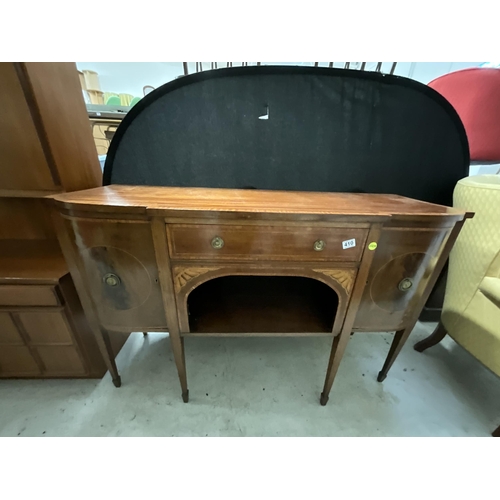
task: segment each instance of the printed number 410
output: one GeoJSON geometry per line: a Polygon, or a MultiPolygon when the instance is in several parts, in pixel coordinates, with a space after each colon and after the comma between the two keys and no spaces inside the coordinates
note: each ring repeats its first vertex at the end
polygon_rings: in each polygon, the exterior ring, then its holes
{"type": "Polygon", "coordinates": [[[342,248],[344,249],[351,248],[356,246],[356,241],[355,239],[351,239],[342,242],[342,248]]]}

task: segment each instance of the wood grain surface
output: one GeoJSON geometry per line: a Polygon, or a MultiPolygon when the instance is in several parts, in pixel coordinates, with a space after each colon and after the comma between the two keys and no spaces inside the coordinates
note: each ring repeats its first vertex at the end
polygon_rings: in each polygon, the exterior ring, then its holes
{"type": "Polygon", "coordinates": [[[51,195],[62,207],[75,208],[86,206],[93,206],[94,210],[127,209],[132,211],[161,210],[167,215],[168,211],[202,212],[245,212],[267,213],[353,215],[376,216],[407,215],[411,216],[426,215],[464,215],[463,210],[432,204],[395,195],[377,194],[328,193],[259,190],[163,187],[124,186],[113,185],[76,192],[51,195]]]}

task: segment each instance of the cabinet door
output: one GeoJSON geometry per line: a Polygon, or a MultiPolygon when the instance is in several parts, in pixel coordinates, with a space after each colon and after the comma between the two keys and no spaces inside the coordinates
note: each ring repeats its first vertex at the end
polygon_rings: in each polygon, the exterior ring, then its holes
{"type": "Polygon", "coordinates": [[[27,312],[18,313],[18,316],[26,332],[29,337],[30,345],[63,344],[72,345],[73,341],[69,326],[62,311],[27,312]]]}
{"type": "Polygon", "coordinates": [[[0,345],[0,376],[5,377],[15,377],[36,376],[42,374],[28,347],[17,345],[0,345]]]}
{"type": "Polygon", "coordinates": [[[44,366],[44,376],[62,377],[81,376],[86,374],[86,370],[78,351],[75,347],[76,346],[47,345],[43,346],[37,346],[36,350],[44,366]]]}
{"type": "Polygon", "coordinates": [[[419,288],[425,286],[430,276],[433,265],[439,254],[441,246],[446,240],[449,234],[449,229],[437,228],[429,228],[407,229],[394,227],[383,230],[370,271],[360,306],[358,310],[353,330],[380,331],[390,331],[404,328],[406,320],[412,314],[415,303],[414,299],[419,288]]]}
{"type": "Polygon", "coordinates": [[[25,345],[25,344],[11,316],[8,312],[0,312],[0,346],[5,344],[12,345],[25,345]]]}
{"type": "Polygon", "coordinates": [[[63,311],[29,311],[16,313],[24,330],[31,348],[36,351],[43,365],[43,376],[80,376],[87,372],[78,346],[75,342],[68,322],[63,311]]]}
{"type": "Polygon", "coordinates": [[[31,353],[30,349],[27,347],[10,314],[6,312],[0,312],[0,377],[12,377],[35,376],[40,375],[41,372],[31,353]]]}
{"type": "Polygon", "coordinates": [[[166,323],[150,224],[146,221],[113,221],[70,218],[64,218],[67,232],[72,236],[73,253],[82,271],[86,289],[78,292],[89,294],[95,305],[101,324],[110,331],[123,331],[127,332],[166,329],[166,323]]]}

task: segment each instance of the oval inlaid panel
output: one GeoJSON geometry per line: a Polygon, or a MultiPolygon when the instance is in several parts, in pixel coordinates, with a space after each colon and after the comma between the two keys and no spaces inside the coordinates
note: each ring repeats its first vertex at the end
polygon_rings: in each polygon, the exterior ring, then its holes
{"type": "Polygon", "coordinates": [[[91,290],[98,307],[105,307],[115,310],[127,310],[141,306],[148,298],[151,292],[151,278],[146,268],[136,257],[125,251],[114,247],[96,246],[82,252],[91,290]],[[114,286],[104,283],[103,276],[110,274],[118,276],[120,282],[114,286]]]}
{"type": "Polygon", "coordinates": [[[428,255],[424,253],[408,253],[397,257],[391,260],[381,267],[373,279],[370,290],[371,298],[376,305],[387,312],[400,311],[405,309],[417,290],[420,281],[426,269],[426,262],[428,255]],[[400,282],[407,277],[414,282],[411,288],[405,291],[399,289],[400,282]]]}

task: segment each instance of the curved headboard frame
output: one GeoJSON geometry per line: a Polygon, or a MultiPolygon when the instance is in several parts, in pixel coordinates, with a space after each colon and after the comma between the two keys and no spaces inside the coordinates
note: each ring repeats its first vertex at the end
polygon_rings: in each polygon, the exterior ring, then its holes
{"type": "Polygon", "coordinates": [[[132,108],[121,123],[111,143],[106,160],[103,176],[103,185],[109,185],[112,181],[112,171],[116,154],[129,127],[137,118],[160,98],[185,87],[209,80],[223,79],[229,77],[238,77],[272,75],[292,75],[325,76],[358,79],[363,79],[386,85],[402,86],[424,95],[433,101],[447,114],[459,137],[459,142],[461,149],[462,164],[456,166],[458,179],[468,174],[469,160],[469,148],[464,127],[457,113],[450,103],[442,96],[431,88],[416,81],[407,78],[375,72],[319,67],[285,66],[246,66],[242,67],[223,68],[196,73],[181,77],[162,86],[147,95],[132,108]]]}

